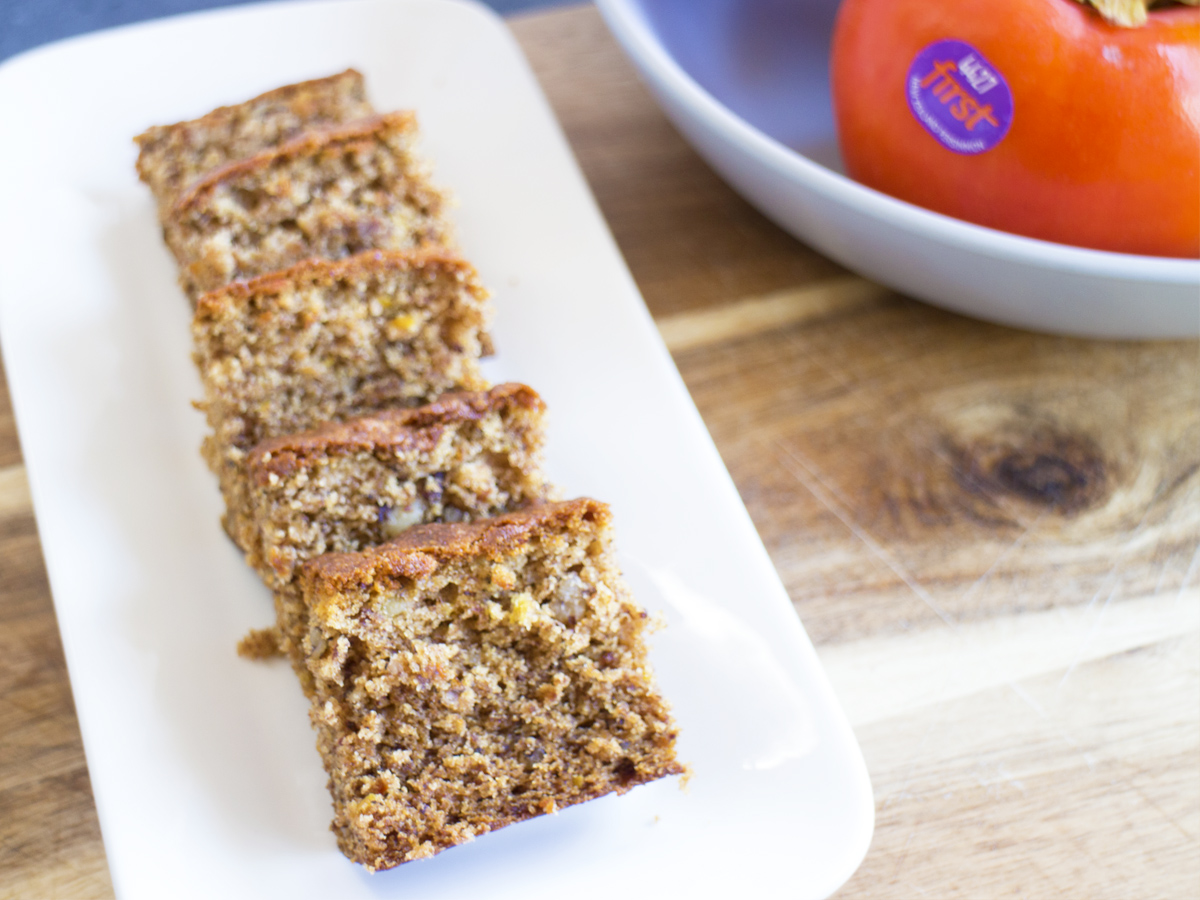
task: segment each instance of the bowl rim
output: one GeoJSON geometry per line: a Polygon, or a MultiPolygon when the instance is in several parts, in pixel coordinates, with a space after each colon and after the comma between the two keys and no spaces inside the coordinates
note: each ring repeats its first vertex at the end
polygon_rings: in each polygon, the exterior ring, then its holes
{"type": "Polygon", "coordinates": [[[609,27],[646,78],[680,102],[708,129],[719,133],[763,165],[855,211],[905,231],[960,249],[1018,264],[1092,276],[1200,287],[1200,260],[1121,253],[1062,244],[1009,233],[935,212],[877,191],[812,160],[752,126],[700,86],[669,53],[650,24],[639,0],[594,0],[609,27]]]}

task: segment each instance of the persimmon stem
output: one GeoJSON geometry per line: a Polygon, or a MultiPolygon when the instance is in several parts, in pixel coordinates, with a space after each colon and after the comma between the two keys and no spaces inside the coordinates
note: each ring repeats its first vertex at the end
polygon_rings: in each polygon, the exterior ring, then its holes
{"type": "Polygon", "coordinates": [[[1125,27],[1140,27],[1146,23],[1148,9],[1172,4],[1176,2],[1194,6],[1200,6],[1200,0],[1078,0],[1086,5],[1094,7],[1104,19],[1114,24],[1125,27]]]}

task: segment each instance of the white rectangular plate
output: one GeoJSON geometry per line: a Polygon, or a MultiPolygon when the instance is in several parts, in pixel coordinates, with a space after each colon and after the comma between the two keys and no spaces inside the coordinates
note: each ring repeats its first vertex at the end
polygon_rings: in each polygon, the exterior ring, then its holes
{"type": "Polygon", "coordinates": [[[114,30],[27,53],[0,66],[0,116],[7,139],[0,147],[0,335],[112,877],[121,898],[358,897],[825,896],[847,879],[864,855],[873,827],[873,800],[861,754],[773,568],[655,329],[531,73],[502,21],[480,7],[450,0],[369,1],[245,7],[114,30]],[[287,665],[247,663],[233,654],[240,635],[271,620],[270,598],[218,527],[219,496],[197,453],[204,422],[188,403],[201,392],[189,356],[189,311],[160,238],[150,193],[135,180],[133,136],[149,125],[180,120],[289,82],[331,73],[352,65],[363,71],[377,109],[415,108],[438,180],[456,194],[461,243],[496,295],[498,356],[487,364],[492,380],[521,380],[541,391],[551,409],[550,474],[571,495],[593,495],[614,505],[623,567],[642,603],[669,621],[652,650],[657,674],[681,725],[678,753],[695,771],[685,790],[674,778],[502,830],[430,859],[373,876],[341,857],[327,828],[332,814],[303,698],[287,665]]]}

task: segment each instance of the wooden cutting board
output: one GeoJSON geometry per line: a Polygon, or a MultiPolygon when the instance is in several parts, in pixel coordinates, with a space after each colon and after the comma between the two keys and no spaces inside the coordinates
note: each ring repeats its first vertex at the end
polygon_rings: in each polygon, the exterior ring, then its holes
{"type": "MultiPolygon", "coordinates": [[[[1033,335],[944,313],[860,280],[777,230],[729,190],[681,140],[649,99],[591,7],[575,7],[511,20],[623,252],[825,665],[863,747],[876,792],[878,827],[867,859],[838,897],[1193,897],[1200,893],[1200,344],[1093,342],[1033,335]]],[[[111,890],[7,397],[0,404],[0,897],[106,897],[111,890]]]]}

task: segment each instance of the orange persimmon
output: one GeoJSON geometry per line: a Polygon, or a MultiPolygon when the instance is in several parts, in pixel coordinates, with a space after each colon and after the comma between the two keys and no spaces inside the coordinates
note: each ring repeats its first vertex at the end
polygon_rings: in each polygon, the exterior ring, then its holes
{"type": "Polygon", "coordinates": [[[1150,10],[1146,24],[1132,29],[1111,24],[1091,8],[1070,0],[843,0],[834,34],[831,71],[840,145],[848,174],[862,183],[909,202],[971,222],[1050,241],[1121,252],[1178,257],[1200,257],[1200,8],[1180,6],[1150,10]]]}

